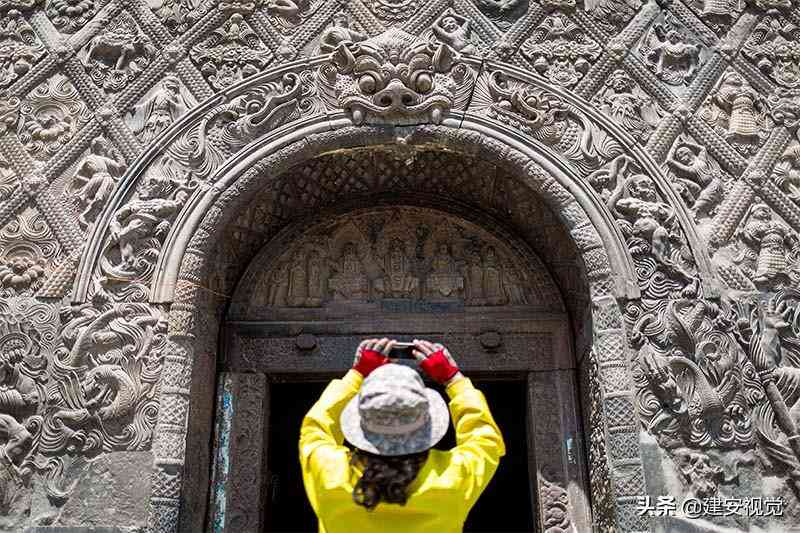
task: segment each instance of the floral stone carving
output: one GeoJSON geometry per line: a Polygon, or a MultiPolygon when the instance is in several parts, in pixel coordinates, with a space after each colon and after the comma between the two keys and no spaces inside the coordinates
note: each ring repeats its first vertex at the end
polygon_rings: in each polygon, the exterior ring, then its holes
{"type": "Polygon", "coordinates": [[[575,85],[586,73],[592,64],[599,56],[602,50],[599,44],[565,14],[560,12],[554,12],[547,16],[544,20],[534,31],[532,36],[523,43],[520,50],[523,56],[532,61],[537,72],[557,85],[568,87],[575,85]]]}
{"type": "Polygon", "coordinates": [[[203,41],[190,51],[191,58],[198,66],[203,74],[215,89],[223,89],[245,78],[263,70],[272,59],[272,54],[246,22],[240,13],[233,13],[221,27],[215,30],[203,41]]]}
{"type": "Polygon", "coordinates": [[[57,74],[41,84],[28,94],[20,103],[17,131],[21,143],[32,157],[41,161],[45,161],[58,152],[90,118],[90,112],[81,99],[73,84],[63,75],[57,74]]]}
{"type": "Polygon", "coordinates": [[[151,8],[156,15],[169,30],[175,34],[180,34],[185,32],[196,22],[213,7],[213,3],[207,0],[164,0],[158,5],[151,5],[151,8]]]}
{"type": "Polygon", "coordinates": [[[13,220],[0,230],[0,243],[4,243],[0,251],[0,296],[33,295],[43,284],[47,265],[61,252],[61,247],[40,213],[33,208],[28,207],[21,212],[13,220]]]}
{"type": "Polygon", "coordinates": [[[51,21],[55,27],[64,33],[74,33],[86,25],[92,18],[96,12],[98,7],[98,2],[95,0],[48,0],[46,12],[51,21]]]}
{"type": "Polygon", "coordinates": [[[156,50],[149,37],[142,32],[130,14],[123,11],[120,15],[110,22],[103,31],[91,39],[85,49],[83,63],[88,73],[97,85],[110,92],[117,92],[128,84],[146,68],[155,56],[156,50]]]}
{"type": "Polygon", "coordinates": [[[321,87],[320,93],[328,97],[331,106],[343,108],[351,117],[355,124],[370,123],[382,123],[394,121],[409,123],[428,121],[439,124],[458,98],[458,85],[462,85],[462,94],[469,89],[463,83],[467,68],[457,64],[457,55],[447,44],[436,45],[420,41],[415,37],[399,30],[391,30],[376,38],[352,45],[340,44],[331,56],[330,62],[319,69],[318,80],[321,87]]]}

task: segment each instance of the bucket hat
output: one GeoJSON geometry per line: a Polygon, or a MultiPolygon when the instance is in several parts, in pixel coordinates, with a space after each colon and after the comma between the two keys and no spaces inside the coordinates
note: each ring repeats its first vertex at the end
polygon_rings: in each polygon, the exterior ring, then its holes
{"type": "Polygon", "coordinates": [[[446,433],[450,418],[446,403],[438,392],[425,386],[418,372],[407,366],[395,364],[385,364],[374,370],[363,382],[358,395],[351,399],[340,416],[340,425],[345,438],[357,448],[375,454],[385,456],[397,456],[421,452],[434,446],[446,433]]]}

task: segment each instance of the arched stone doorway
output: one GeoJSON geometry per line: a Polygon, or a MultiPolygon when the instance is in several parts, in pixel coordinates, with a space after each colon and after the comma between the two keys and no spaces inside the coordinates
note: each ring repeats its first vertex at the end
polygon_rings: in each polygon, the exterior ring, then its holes
{"type": "MultiPolygon", "coordinates": [[[[360,338],[386,335],[406,339],[426,337],[445,343],[458,355],[463,368],[485,390],[506,433],[509,452],[493,484],[468,522],[467,530],[529,530],[554,508],[552,499],[538,496],[558,491],[569,503],[570,522],[579,529],[589,528],[588,495],[572,334],[587,325],[572,326],[560,287],[532,246],[549,248],[548,263],[556,270],[575,311],[586,307],[580,296],[584,284],[576,251],[563,231],[552,231],[556,218],[536,196],[519,188],[509,173],[474,158],[423,147],[399,153],[383,149],[358,149],[322,156],[289,170],[279,182],[258,194],[237,221],[235,232],[261,229],[257,242],[269,237],[269,214],[282,210],[283,194],[303,180],[302,189],[309,192],[291,223],[265,244],[242,276],[226,313],[222,396],[217,441],[214,521],[234,530],[308,530],[314,527],[312,511],[304,502],[295,449],[300,419],[320,391],[306,383],[328,379],[345,371],[360,338]],[[491,215],[500,209],[510,215],[504,223],[491,215]],[[494,510],[503,503],[509,507],[501,521],[494,510]],[[325,183],[341,187],[326,190],[325,183]],[[471,182],[471,190],[458,190],[471,182]]],[[[219,256],[234,257],[235,251],[223,247],[219,256]]]]}
{"type": "MultiPolygon", "coordinates": [[[[712,293],[709,264],[688,217],[656,165],[626,134],[576,96],[508,67],[455,56],[446,48],[423,47],[412,38],[387,34],[375,46],[401,49],[433,68],[435,91],[426,86],[413,108],[399,113],[393,100],[385,106],[370,107],[352,68],[352,51],[345,51],[250,78],[189,113],[136,161],[98,221],[81,263],[73,294],[76,302],[92,301],[112,316],[129,308],[111,302],[148,302],[136,311],[169,323],[159,390],[160,411],[153,435],[154,467],[152,493],[147,504],[153,531],[199,530],[207,513],[211,426],[221,308],[248,259],[231,266],[232,280],[216,272],[216,247],[235,219],[262,188],[282,184],[281,177],[305,161],[358,147],[382,148],[398,154],[426,150],[455,153],[505,169],[519,185],[508,197],[536,197],[548,208],[555,222],[548,228],[573,246],[578,271],[558,282],[570,313],[583,395],[582,408],[590,440],[593,520],[600,528],[646,531],[648,521],[636,513],[636,500],[645,490],[624,324],[619,300],[712,293]],[[655,242],[648,228],[659,229],[661,222],[632,226],[640,210],[652,207],[669,214],[670,242],[655,242]],[[159,213],[146,220],[139,214],[154,209],[159,213]],[[632,258],[627,240],[637,239],[632,258]],[[628,211],[615,209],[623,198],[628,211]]],[[[287,202],[278,221],[288,222],[298,199],[314,197],[303,175],[291,181],[295,189],[281,196],[287,202]]],[[[576,504],[557,496],[570,488],[539,486],[560,512],[549,516],[568,516],[576,504]]],[[[500,201],[498,220],[507,220],[509,201],[500,201]]],[[[359,46],[356,53],[384,53],[359,46]]],[[[233,504],[246,504],[247,498],[233,498],[233,504]]],[[[383,81],[396,88],[401,79],[383,81]]],[[[525,216],[539,211],[523,208],[525,216]]]]}

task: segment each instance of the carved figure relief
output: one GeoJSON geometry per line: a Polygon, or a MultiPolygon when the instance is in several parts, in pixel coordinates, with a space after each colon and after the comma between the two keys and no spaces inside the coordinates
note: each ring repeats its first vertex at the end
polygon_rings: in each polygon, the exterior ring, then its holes
{"type": "Polygon", "coordinates": [[[69,193],[79,209],[78,221],[82,228],[86,229],[94,223],[127,167],[122,158],[105,138],[97,137],[92,141],[89,152],[78,165],[75,175],[69,187],[69,193]]]}
{"type": "Polygon", "coordinates": [[[648,65],[658,78],[668,84],[678,86],[688,85],[695,75],[700,62],[701,47],[692,41],[688,35],[669,14],[662,22],[656,22],[648,31],[640,47],[640,53],[646,61],[648,65]]]}
{"type": "Polygon", "coordinates": [[[117,282],[128,280],[144,281],[152,274],[158,253],[175,217],[191,192],[198,184],[192,180],[183,181],[178,177],[156,171],[149,175],[139,188],[138,197],[125,205],[114,214],[109,224],[110,237],[106,245],[100,265],[103,275],[107,276],[111,285],[117,282]]]}
{"type": "Polygon", "coordinates": [[[702,219],[713,217],[717,207],[724,198],[726,193],[725,174],[719,165],[708,153],[706,148],[686,138],[681,138],[674,146],[667,158],[666,164],[672,179],[672,186],[679,194],[694,217],[698,222],[702,219]]]}
{"type": "Polygon", "coordinates": [[[523,56],[532,61],[537,72],[555,84],[566,87],[572,87],[587,73],[591,65],[599,56],[602,50],[600,45],[566,15],[560,12],[554,12],[545,17],[544,21],[535,29],[532,36],[523,43],[520,50],[523,56]]]}
{"type": "Polygon", "coordinates": [[[644,144],[661,119],[666,116],[666,112],[640,88],[625,70],[617,69],[609,76],[604,87],[591,102],[600,108],[603,112],[611,117],[635,138],[644,144]]]}
{"type": "Polygon", "coordinates": [[[46,12],[51,21],[56,28],[63,33],[74,33],[86,25],[92,18],[97,11],[98,3],[94,0],[48,0],[47,5],[46,12]]]}
{"type": "Polygon", "coordinates": [[[221,27],[213,31],[209,36],[190,51],[190,57],[198,66],[205,77],[215,89],[223,89],[245,78],[263,70],[272,61],[272,54],[253,30],[249,26],[240,13],[233,13],[221,27]]]}
{"type": "Polygon", "coordinates": [[[11,9],[0,20],[0,87],[6,87],[27,73],[45,54],[44,47],[31,26],[22,15],[19,10],[11,9]]]}
{"type": "Polygon", "coordinates": [[[458,52],[468,54],[472,54],[476,53],[477,49],[475,45],[471,40],[472,29],[470,20],[464,17],[459,15],[451,9],[448,9],[434,22],[431,29],[435,39],[442,43],[446,44],[458,52]]]}
{"type": "Polygon", "coordinates": [[[732,146],[744,155],[751,155],[755,153],[768,135],[766,119],[767,115],[766,101],[739,73],[733,70],[728,70],[722,77],[718,85],[709,97],[700,112],[700,117],[704,120],[723,136],[732,146]]]}
{"type": "Polygon", "coordinates": [[[614,34],[620,31],[627,24],[642,5],[641,0],[583,0],[584,9],[592,16],[593,21],[610,33],[614,34]]]}
{"type": "Polygon", "coordinates": [[[516,21],[527,13],[529,6],[528,0],[477,0],[477,7],[499,28],[503,30],[507,30],[516,21]]]}
{"type": "Polygon", "coordinates": [[[455,66],[457,59],[454,51],[445,44],[433,45],[399,30],[392,29],[382,35],[355,45],[339,44],[332,56],[329,64],[320,67],[318,78],[322,94],[328,96],[332,106],[340,107],[346,111],[356,125],[368,122],[380,122],[390,119],[414,122],[425,119],[438,124],[457,98],[457,85],[464,77],[465,71],[455,66]]]}
{"type": "Polygon", "coordinates": [[[17,133],[21,143],[32,157],[40,161],[45,161],[58,152],[90,118],[90,113],[72,83],[64,75],[56,74],[29,93],[21,102],[19,109],[19,118],[17,133]]]}
{"type": "Polygon", "coordinates": [[[773,178],[780,189],[785,192],[790,199],[800,205],[800,143],[793,143],[786,149],[773,169],[773,178]]]}
{"type": "Polygon", "coordinates": [[[96,84],[109,92],[116,92],[120,90],[134,79],[148,66],[155,56],[157,50],[148,36],[142,32],[131,15],[126,12],[122,12],[100,33],[93,37],[84,49],[83,63],[87,71],[96,84]]]}
{"type": "Polygon", "coordinates": [[[800,28],[793,23],[785,20],[776,13],[761,20],[745,42],[741,51],[742,55],[748,59],[781,86],[789,88],[795,88],[800,86],[800,35],[800,28]]]}
{"type": "Polygon", "coordinates": [[[431,302],[461,306],[549,305],[542,301],[537,302],[534,296],[552,294],[547,287],[533,289],[530,279],[524,274],[521,259],[504,244],[467,223],[426,209],[394,208],[348,215],[309,230],[306,236],[296,241],[289,250],[271,262],[267,269],[259,269],[251,282],[265,308],[276,310],[300,307],[335,307],[342,303],[373,305],[386,301],[431,302]]]}
{"type": "Polygon", "coordinates": [[[142,143],[148,143],[152,141],[161,133],[196,104],[194,97],[185,89],[177,76],[167,75],[155,89],[145,96],[142,102],[134,106],[129,116],[129,125],[142,143]]]}
{"type": "Polygon", "coordinates": [[[738,253],[732,260],[758,288],[773,288],[800,281],[800,238],[797,233],[776,218],[770,207],[762,203],[755,203],[750,208],[736,234],[738,253]]]}
{"type": "Polygon", "coordinates": [[[587,179],[606,202],[617,221],[627,241],[639,275],[639,283],[644,293],[657,298],[663,298],[670,294],[696,295],[699,281],[694,272],[694,266],[687,258],[684,239],[680,233],[673,208],[661,200],[652,179],[644,175],[629,156],[621,155],[604,167],[590,174],[587,179]]]}
{"type": "Polygon", "coordinates": [[[350,19],[347,13],[343,12],[337,12],[333,18],[333,24],[321,34],[319,48],[320,53],[333,53],[339,45],[343,43],[346,45],[359,42],[366,40],[367,36],[363,33],[356,31],[350,27],[350,19]]]}

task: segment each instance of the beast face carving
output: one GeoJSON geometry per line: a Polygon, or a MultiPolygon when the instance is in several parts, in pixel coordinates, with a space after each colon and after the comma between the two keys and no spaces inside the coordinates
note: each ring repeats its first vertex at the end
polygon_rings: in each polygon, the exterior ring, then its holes
{"type": "Polygon", "coordinates": [[[329,88],[328,94],[336,99],[336,104],[347,112],[355,124],[372,123],[414,124],[422,122],[441,123],[444,114],[452,107],[458,83],[452,72],[456,61],[456,52],[447,45],[418,42],[414,36],[398,33],[382,36],[381,40],[372,40],[359,43],[341,43],[331,55],[330,63],[321,69],[321,82],[329,88]]]}

